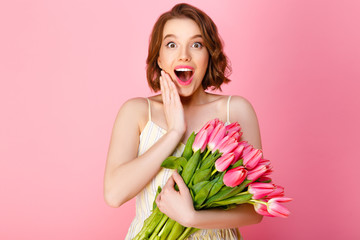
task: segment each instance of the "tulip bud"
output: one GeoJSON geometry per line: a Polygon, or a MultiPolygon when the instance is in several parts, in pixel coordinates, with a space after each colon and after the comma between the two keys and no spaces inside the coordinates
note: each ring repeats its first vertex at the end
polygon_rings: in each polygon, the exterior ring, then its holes
{"type": "Polygon", "coordinates": [[[239,144],[235,139],[228,136],[225,136],[215,147],[213,150],[215,150],[214,151],[218,149],[220,153],[226,154],[224,153],[232,152],[238,145],[239,144]]]}
{"type": "Polygon", "coordinates": [[[282,186],[276,185],[275,186],[275,187],[273,191],[265,197],[269,198],[273,198],[282,197],[284,196],[284,188],[282,186]]]}
{"type": "Polygon", "coordinates": [[[200,148],[202,153],[205,149],[207,144],[208,132],[207,130],[204,130],[199,132],[198,133],[195,138],[192,148],[194,152],[198,151],[200,148]]]}
{"type": "Polygon", "coordinates": [[[256,182],[249,185],[248,190],[249,193],[253,194],[253,199],[259,199],[263,198],[273,192],[275,187],[273,184],[269,183],[260,183],[256,182]]]}
{"type": "Polygon", "coordinates": [[[269,213],[268,214],[267,207],[265,204],[257,203],[255,203],[254,206],[255,211],[259,214],[264,216],[275,217],[269,213]]]}
{"type": "Polygon", "coordinates": [[[266,166],[263,165],[259,165],[253,169],[248,171],[248,174],[247,178],[252,181],[255,181],[263,175],[267,170],[266,166]]]}
{"type": "Polygon", "coordinates": [[[240,167],[237,167],[227,171],[224,176],[223,179],[223,181],[226,186],[233,187],[240,185],[245,179],[247,175],[247,170],[242,166],[238,166],[240,167]]]}
{"type": "Polygon", "coordinates": [[[226,126],[227,135],[228,135],[234,132],[240,132],[241,128],[238,122],[234,122],[226,126]]]}
{"type": "Polygon", "coordinates": [[[278,198],[273,198],[268,201],[268,205],[267,210],[271,215],[276,216],[287,218],[290,213],[289,210],[279,203],[288,202],[292,200],[291,198],[283,197],[276,197],[278,198]]]}
{"type": "Polygon", "coordinates": [[[249,170],[250,169],[252,169],[257,166],[262,156],[262,151],[259,149],[257,149],[253,148],[252,151],[251,151],[245,155],[244,155],[243,159],[243,163],[245,167],[249,170]]]}
{"type": "Polygon", "coordinates": [[[219,122],[217,126],[214,129],[209,137],[208,144],[208,148],[213,151],[213,150],[218,143],[224,138],[226,130],[222,122],[219,122]]]}
{"type": "Polygon", "coordinates": [[[234,157],[234,153],[229,153],[222,155],[220,158],[215,161],[215,167],[217,171],[222,172],[226,170],[231,164],[233,161],[234,157]]]}

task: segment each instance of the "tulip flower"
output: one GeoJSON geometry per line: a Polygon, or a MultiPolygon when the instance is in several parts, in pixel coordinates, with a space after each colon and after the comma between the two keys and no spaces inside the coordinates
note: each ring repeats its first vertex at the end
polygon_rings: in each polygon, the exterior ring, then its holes
{"type": "Polygon", "coordinates": [[[247,175],[247,171],[243,166],[239,166],[239,167],[234,168],[226,172],[223,178],[223,181],[226,186],[233,187],[237,186],[242,183],[245,179],[247,175]]]}
{"type": "Polygon", "coordinates": [[[252,169],[257,166],[262,156],[262,151],[259,149],[257,149],[253,148],[250,152],[243,156],[243,163],[245,167],[249,170],[250,169],[252,169]]]}
{"type": "Polygon", "coordinates": [[[259,199],[263,198],[267,196],[273,192],[275,188],[275,185],[270,183],[264,183],[256,182],[249,185],[248,190],[249,193],[253,194],[253,199],[259,199]]]}
{"type": "Polygon", "coordinates": [[[216,123],[216,119],[214,119],[210,121],[205,124],[199,131],[200,132],[206,130],[208,131],[208,137],[210,136],[215,127],[216,123]]]}
{"type": "Polygon", "coordinates": [[[282,186],[276,185],[275,186],[275,187],[273,191],[265,197],[268,198],[272,198],[283,197],[284,195],[284,188],[282,186]]]}
{"type": "Polygon", "coordinates": [[[275,217],[272,215],[268,212],[266,202],[265,204],[259,203],[255,202],[257,203],[254,203],[254,208],[257,213],[264,216],[275,217]]]}
{"type": "Polygon", "coordinates": [[[235,141],[239,141],[241,136],[242,136],[243,133],[241,132],[232,132],[227,135],[227,136],[231,137],[235,139],[237,140],[235,141]]]}
{"type": "Polygon", "coordinates": [[[205,150],[207,143],[208,135],[208,131],[206,130],[205,130],[198,132],[198,133],[195,138],[194,142],[192,146],[193,151],[195,152],[201,149],[201,153],[205,150]]]}
{"type": "Polygon", "coordinates": [[[272,181],[273,180],[269,177],[262,176],[257,180],[260,182],[268,182],[268,183],[272,181]]]}
{"type": "Polygon", "coordinates": [[[226,170],[231,164],[233,161],[234,157],[234,153],[227,153],[223,155],[220,158],[215,161],[215,167],[217,171],[222,172],[226,170]]]}
{"type": "Polygon", "coordinates": [[[223,154],[231,152],[237,147],[239,143],[233,138],[229,137],[230,136],[225,136],[215,147],[213,150],[214,151],[218,149],[220,153],[224,153],[223,154]]]}
{"type": "Polygon", "coordinates": [[[252,180],[250,181],[255,181],[263,175],[267,170],[266,166],[264,165],[259,165],[253,169],[248,171],[248,174],[247,179],[252,180]]]}
{"type": "Polygon", "coordinates": [[[233,132],[240,132],[241,128],[238,122],[234,122],[226,126],[226,130],[228,135],[232,133],[233,132]]]}
{"type": "Polygon", "coordinates": [[[240,158],[241,158],[246,154],[244,153],[248,153],[252,148],[252,146],[246,141],[243,141],[239,142],[239,146],[240,145],[244,146],[244,149],[242,153],[239,157],[240,158]]]}
{"type": "Polygon", "coordinates": [[[224,138],[226,131],[225,127],[222,122],[219,122],[218,126],[217,124],[216,126],[209,137],[208,144],[208,148],[213,151],[213,150],[218,143],[224,138]]]}
{"type": "Polygon", "coordinates": [[[244,145],[239,145],[234,149],[233,154],[234,152],[234,160],[232,164],[234,164],[239,158],[242,153],[243,149],[244,149],[244,145]]]}
{"type": "Polygon", "coordinates": [[[288,209],[281,205],[280,203],[287,202],[291,201],[292,199],[291,198],[283,197],[276,197],[278,198],[273,198],[268,201],[267,206],[267,210],[271,215],[276,216],[282,217],[286,218],[290,213],[288,209]]]}

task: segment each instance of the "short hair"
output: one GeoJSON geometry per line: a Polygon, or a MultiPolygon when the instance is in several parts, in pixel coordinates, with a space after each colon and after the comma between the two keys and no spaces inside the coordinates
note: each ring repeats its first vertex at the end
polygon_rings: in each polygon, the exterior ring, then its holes
{"type": "Polygon", "coordinates": [[[146,62],[147,81],[151,89],[155,92],[160,91],[160,85],[159,78],[161,75],[161,70],[157,62],[162,42],[163,29],[168,20],[178,18],[188,18],[194,20],[198,25],[204,40],[204,44],[209,54],[209,60],[207,69],[202,82],[202,86],[204,90],[208,89],[210,87],[214,90],[219,89],[221,92],[221,87],[222,83],[227,83],[231,81],[228,77],[231,73],[231,68],[230,63],[223,51],[223,44],[218,32],[217,27],[210,17],[205,13],[199,9],[191,5],[182,3],[176,5],[169,11],[162,14],[155,23],[150,37],[148,55],[146,62]]]}

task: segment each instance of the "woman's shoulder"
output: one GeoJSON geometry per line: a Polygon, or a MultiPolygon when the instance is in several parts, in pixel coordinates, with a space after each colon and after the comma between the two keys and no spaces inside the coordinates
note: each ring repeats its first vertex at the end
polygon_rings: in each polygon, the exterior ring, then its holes
{"type": "Polygon", "coordinates": [[[139,124],[146,119],[147,119],[148,106],[148,102],[146,98],[142,97],[136,97],[128,99],[121,105],[121,106],[117,115],[133,119],[133,121],[137,121],[139,124]]]}
{"type": "Polygon", "coordinates": [[[253,106],[249,100],[242,96],[234,95],[231,96],[230,105],[230,112],[231,120],[235,121],[239,121],[254,120],[255,117],[256,119],[256,114],[253,106]]]}

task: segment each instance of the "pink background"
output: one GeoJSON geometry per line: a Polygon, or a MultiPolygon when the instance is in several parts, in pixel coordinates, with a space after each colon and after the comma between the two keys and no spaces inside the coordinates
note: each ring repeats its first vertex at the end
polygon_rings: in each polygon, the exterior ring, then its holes
{"type": "MultiPolygon", "coordinates": [[[[145,79],[145,62],[150,31],[158,16],[172,7],[177,1],[92,1],[69,0],[57,1],[0,1],[0,122],[0,239],[123,239],[134,215],[134,200],[117,209],[108,207],[103,200],[103,174],[111,132],[116,114],[123,102],[131,97],[151,95],[145,79]]],[[[233,71],[231,84],[223,87],[223,94],[243,95],[253,104],[259,119],[265,156],[271,160],[275,171],[273,177],[275,183],[285,186],[287,196],[295,198],[293,202],[286,205],[293,213],[288,219],[264,218],[262,224],[240,228],[245,239],[360,239],[360,231],[357,225],[359,213],[359,187],[356,181],[360,166],[358,146],[359,127],[360,33],[360,1],[322,1],[318,0],[280,1],[187,1],[204,10],[215,22],[225,43],[225,50],[232,63],[233,71]]]]}

